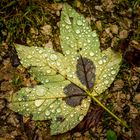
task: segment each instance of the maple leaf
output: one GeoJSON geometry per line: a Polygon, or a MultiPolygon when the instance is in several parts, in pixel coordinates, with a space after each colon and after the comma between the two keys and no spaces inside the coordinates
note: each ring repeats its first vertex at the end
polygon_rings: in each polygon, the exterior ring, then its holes
{"type": "Polygon", "coordinates": [[[114,52],[109,48],[106,50],[101,52],[99,47],[100,45],[98,37],[95,31],[92,31],[90,27],[83,16],[79,14],[67,4],[64,4],[64,7],[61,13],[60,32],[60,38],[63,54],[56,52],[51,48],[29,47],[17,44],[15,46],[22,65],[27,68],[30,66],[29,73],[37,79],[41,84],[33,87],[27,87],[21,88],[18,92],[14,94],[9,105],[11,109],[27,117],[32,116],[32,120],[51,120],[51,134],[53,135],[66,132],[70,130],[76,126],[84,117],[87,113],[90,105],[91,99],[90,97],[98,95],[105,91],[110,85],[113,81],[119,70],[121,59],[121,54],[114,52]]]}

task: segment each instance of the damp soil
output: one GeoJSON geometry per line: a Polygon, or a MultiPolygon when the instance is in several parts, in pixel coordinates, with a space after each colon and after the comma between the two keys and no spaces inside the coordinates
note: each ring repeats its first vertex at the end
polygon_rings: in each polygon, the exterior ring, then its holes
{"type": "MultiPolygon", "coordinates": [[[[32,45],[52,47],[57,51],[61,52],[61,49],[59,37],[59,24],[63,1],[48,1],[44,4],[40,4],[46,11],[48,18],[40,27],[32,26],[25,29],[28,35],[23,38],[16,37],[16,33],[12,34],[12,30],[8,30],[7,24],[2,24],[7,18],[3,15],[0,19],[0,39],[1,43],[0,48],[0,140],[106,140],[108,130],[112,130],[116,135],[118,140],[140,140],[140,115],[139,117],[140,109],[140,33],[140,2],[137,0],[117,0],[119,1],[111,0],[80,0],[66,1],[80,13],[83,14],[91,26],[93,30],[96,30],[100,38],[101,50],[111,47],[115,52],[121,51],[123,55],[123,59],[120,70],[115,80],[112,84],[110,88],[105,91],[98,99],[119,117],[124,119],[131,128],[126,129],[105,111],[95,103],[92,103],[88,113],[82,122],[74,129],[67,133],[55,136],[51,136],[49,127],[50,123],[49,121],[34,121],[30,118],[26,118],[14,112],[8,108],[8,98],[22,87],[36,85],[37,81],[33,79],[26,69],[22,67],[14,49],[11,44],[13,43],[28,44],[32,45]]],[[[24,6],[22,10],[26,7],[28,2],[22,0],[24,6]]],[[[0,4],[0,14],[4,11],[0,4]]],[[[22,31],[19,26],[17,29],[22,31]]],[[[35,1],[35,5],[39,3],[35,1]]]]}

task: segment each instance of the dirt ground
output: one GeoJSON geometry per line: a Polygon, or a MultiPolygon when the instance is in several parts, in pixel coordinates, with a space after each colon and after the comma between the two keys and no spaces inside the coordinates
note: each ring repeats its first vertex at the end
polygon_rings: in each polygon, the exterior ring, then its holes
{"type": "MultiPolygon", "coordinates": [[[[121,51],[123,54],[123,61],[119,72],[115,80],[112,84],[110,88],[105,91],[99,98],[100,101],[115,114],[126,121],[130,128],[126,129],[103,109],[94,103],[93,102],[87,115],[79,125],[71,131],[61,135],[53,136],[50,135],[49,125],[49,121],[34,121],[29,118],[26,118],[14,112],[8,108],[8,103],[7,98],[22,87],[29,86],[37,83],[29,74],[26,69],[21,66],[15,52],[14,48],[10,46],[13,42],[24,44],[31,44],[39,46],[53,46],[55,50],[59,51],[61,50],[59,38],[59,23],[63,2],[59,0],[47,1],[43,7],[46,11],[48,18],[40,27],[38,30],[35,26],[28,27],[24,33],[28,35],[23,38],[19,36],[15,37],[17,34],[13,30],[9,30],[8,26],[12,28],[6,21],[7,19],[3,13],[8,12],[3,10],[4,1],[0,6],[0,24],[0,39],[1,43],[0,48],[0,140],[116,140],[114,139],[107,139],[107,131],[112,130],[116,135],[118,140],[140,140],[140,114],[139,116],[140,108],[140,11],[139,0],[88,0],[77,0],[71,1],[67,0],[68,3],[80,13],[85,16],[86,20],[90,23],[91,27],[96,30],[99,36],[102,50],[110,47],[116,51],[121,51]]],[[[24,6],[28,6],[28,1],[23,0],[24,6]]],[[[23,31],[18,25],[17,29],[23,31]]],[[[18,32],[22,35],[23,32],[18,32]]]]}

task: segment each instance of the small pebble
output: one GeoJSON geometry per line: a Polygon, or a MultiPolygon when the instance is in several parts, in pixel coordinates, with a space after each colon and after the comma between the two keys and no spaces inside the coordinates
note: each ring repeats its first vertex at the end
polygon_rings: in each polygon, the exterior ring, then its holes
{"type": "Polygon", "coordinates": [[[140,93],[139,93],[135,95],[134,100],[138,103],[140,103],[140,93]]]}
{"type": "Polygon", "coordinates": [[[119,37],[120,39],[124,39],[128,37],[128,33],[127,30],[122,30],[121,32],[120,30],[119,37]]]}
{"type": "Polygon", "coordinates": [[[80,132],[76,132],[75,134],[74,132],[74,137],[77,137],[78,138],[82,136],[80,132]]]}

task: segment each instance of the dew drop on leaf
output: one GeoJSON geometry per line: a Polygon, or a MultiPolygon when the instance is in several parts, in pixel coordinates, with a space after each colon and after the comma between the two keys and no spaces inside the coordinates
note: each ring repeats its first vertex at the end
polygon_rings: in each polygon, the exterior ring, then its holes
{"type": "Polygon", "coordinates": [[[105,80],[104,83],[107,84],[110,82],[107,80],[105,80]]]}
{"type": "Polygon", "coordinates": [[[78,28],[75,32],[78,34],[80,34],[80,30],[78,28]]]}
{"type": "Polygon", "coordinates": [[[69,115],[72,117],[74,117],[74,114],[69,115]]]}
{"type": "Polygon", "coordinates": [[[69,18],[65,18],[65,22],[70,25],[71,25],[71,22],[69,18]]]}
{"type": "Polygon", "coordinates": [[[90,43],[91,42],[88,38],[87,42],[90,43]]]}
{"type": "Polygon", "coordinates": [[[93,52],[89,52],[91,53],[89,54],[91,57],[95,55],[94,54],[93,52]]]}
{"type": "Polygon", "coordinates": [[[29,59],[33,57],[30,55],[27,56],[28,60],[29,59]]]}
{"type": "Polygon", "coordinates": [[[77,25],[82,25],[83,24],[81,20],[77,20],[77,25]]]}
{"type": "Polygon", "coordinates": [[[48,74],[52,72],[51,71],[50,69],[48,70],[45,71],[48,73],[48,74]]]}
{"type": "Polygon", "coordinates": [[[57,60],[57,55],[53,54],[51,54],[50,57],[50,59],[54,61],[57,60]]]}
{"type": "Polygon", "coordinates": [[[97,36],[96,32],[93,32],[92,35],[92,37],[96,37],[97,36]]]}
{"type": "Polygon", "coordinates": [[[83,116],[80,116],[79,119],[79,121],[82,121],[83,120],[83,116]]]}
{"type": "Polygon", "coordinates": [[[66,29],[69,29],[71,27],[67,26],[66,25],[66,29]]]}
{"type": "Polygon", "coordinates": [[[68,50],[65,52],[68,56],[70,53],[70,51],[68,50]]]}
{"type": "Polygon", "coordinates": [[[117,71],[113,70],[112,69],[111,74],[115,75],[113,74],[116,74],[116,72],[117,71]]]}
{"type": "Polygon", "coordinates": [[[44,81],[47,83],[50,81],[47,79],[44,81]]]}
{"type": "Polygon", "coordinates": [[[45,101],[43,100],[35,100],[35,106],[38,107],[45,101]]]}
{"type": "Polygon", "coordinates": [[[102,62],[104,61],[100,60],[98,62],[100,65],[104,63],[102,62]]]}
{"type": "Polygon", "coordinates": [[[46,116],[49,116],[51,114],[50,111],[47,110],[45,113],[46,116]]]}
{"type": "Polygon", "coordinates": [[[54,113],[55,111],[55,109],[52,109],[51,112],[54,113]]]}
{"type": "Polygon", "coordinates": [[[70,37],[66,37],[67,41],[69,38],[70,37]]]}
{"type": "Polygon", "coordinates": [[[105,78],[108,76],[105,74],[102,76],[105,78]]]}
{"type": "Polygon", "coordinates": [[[61,108],[59,108],[56,110],[58,114],[59,113],[62,111],[61,108]]]}
{"type": "Polygon", "coordinates": [[[37,95],[39,96],[43,96],[45,94],[46,90],[47,89],[44,88],[37,90],[37,95]]]}

